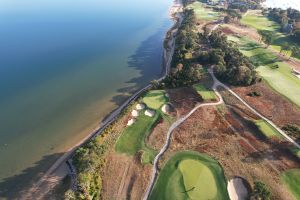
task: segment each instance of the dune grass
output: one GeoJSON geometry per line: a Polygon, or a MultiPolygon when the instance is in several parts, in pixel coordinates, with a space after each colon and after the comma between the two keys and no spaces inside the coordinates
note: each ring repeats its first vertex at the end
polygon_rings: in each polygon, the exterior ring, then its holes
{"type": "Polygon", "coordinates": [[[268,138],[282,138],[282,135],[267,122],[264,120],[256,120],[255,123],[256,125],[263,134],[268,138]]]}
{"type": "Polygon", "coordinates": [[[193,86],[193,87],[204,100],[216,100],[216,96],[213,90],[212,89],[208,89],[208,88],[201,84],[196,84],[194,85],[193,86]]]}
{"type": "Polygon", "coordinates": [[[168,99],[165,95],[165,91],[163,90],[152,90],[148,92],[147,92],[143,98],[143,101],[149,108],[157,110],[158,109],[168,101],[168,99]]]}
{"type": "Polygon", "coordinates": [[[257,71],[267,82],[272,88],[281,94],[300,107],[300,79],[295,76],[292,72],[292,69],[285,63],[278,59],[276,55],[271,51],[250,40],[245,37],[239,37],[241,38],[231,36],[227,39],[234,41],[239,45],[241,52],[245,55],[250,58],[250,59],[257,67],[257,71]]]}
{"type": "Polygon", "coordinates": [[[186,199],[193,199],[204,200],[209,199],[214,200],[225,199],[225,200],[229,199],[226,187],[226,181],[221,167],[218,162],[206,155],[195,152],[189,151],[185,151],[174,154],[174,156],[170,158],[161,171],[150,195],[150,200],[154,200],[158,199],[162,200],[173,199],[181,200],[186,199]]]}
{"type": "Polygon", "coordinates": [[[291,170],[285,171],[282,175],[282,179],[284,183],[288,188],[292,194],[293,194],[296,199],[300,199],[300,169],[293,169],[291,170]]]}
{"type": "MultiPolygon", "coordinates": [[[[299,46],[291,37],[290,35],[285,34],[280,31],[280,26],[278,23],[271,20],[265,16],[261,14],[253,13],[249,12],[251,13],[244,15],[242,19],[241,18],[241,23],[254,28],[260,31],[273,35],[273,41],[270,46],[274,51],[280,52],[281,46],[285,43],[286,43],[292,46],[293,45],[299,46]]],[[[291,52],[286,52],[287,56],[290,56],[291,52]]],[[[300,59],[300,56],[296,58],[300,59]]]]}
{"type": "Polygon", "coordinates": [[[146,146],[145,141],[145,139],[151,131],[152,129],[155,125],[161,118],[161,114],[157,111],[154,117],[149,117],[143,114],[142,112],[138,118],[137,116],[137,121],[132,125],[128,127],[125,128],[125,129],[118,139],[115,146],[116,151],[120,153],[125,153],[129,155],[133,155],[140,151],[142,151],[142,163],[146,164],[147,163],[151,163],[157,153],[156,151],[146,146]]]}
{"type": "Polygon", "coordinates": [[[221,15],[217,12],[216,12],[209,8],[206,8],[204,3],[202,3],[198,1],[196,1],[188,6],[188,8],[190,8],[194,10],[196,17],[199,20],[210,21],[217,20],[220,16],[221,15]]]}

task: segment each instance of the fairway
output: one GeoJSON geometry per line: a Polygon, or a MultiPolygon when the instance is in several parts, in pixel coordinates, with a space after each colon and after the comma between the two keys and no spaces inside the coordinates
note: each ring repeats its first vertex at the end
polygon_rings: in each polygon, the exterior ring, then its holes
{"type": "Polygon", "coordinates": [[[221,167],[218,162],[206,155],[195,152],[189,151],[186,151],[177,153],[172,157],[168,161],[165,165],[160,173],[152,191],[150,195],[150,200],[156,200],[158,199],[163,200],[176,199],[181,200],[190,199],[205,200],[209,199],[214,200],[225,200],[229,199],[226,187],[226,181],[221,167]]]}
{"type": "Polygon", "coordinates": [[[209,8],[205,8],[205,4],[202,3],[198,1],[196,1],[187,7],[193,9],[197,18],[197,19],[206,21],[210,21],[217,20],[219,17],[219,13],[214,11],[213,10],[209,8]]]}
{"type": "Polygon", "coordinates": [[[262,76],[272,88],[281,94],[300,107],[300,79],[293,75],[292,70],[288,65],[281,61],[269,50],[262,47],[256,43],[244,37],[239,37],[241,38],[231,36],[227,38],[235,42],[239,45],[241,52],[245,55],[250,58],[250,60],[258,66],[256,69],[260,76],[262,76]],[[277,64],[279,68],[274,68],[277,64]]]}
{"type": "Polygon", "coordinates": [[[282,138],[282,135],[267,122],[263,120],[256,120],[255,123],[256,125],[259,129],[266,137],[271,138],[275,137],[278,138],[282,138]]]}
{"type": "MultiPolygon", "coordinates": [[[[270,47],[274,50],[278,52],[280,51],[281,47],[284,43],[286,43],[290,45],[294,45],[298,46],[293,40],[290,36],[285,34],[280,31],[280,25],[277,23],[271,20],[259,13],[249,12],[241,18],[241,23],[248,26],[252,27],[258,30],[258,31],[262,31],[273,35],[273,41],[270,47]]],[[[290,53],[290,52],[286,53],[289,57],[290,53]]],[[[300,56],[296,58],[300,59],[300,56]]]]}
{"type": "Polygon", "coordinates": [[[196,84],[194,85],[193,86],[193,87],[204,100],[216,100],[216,96],[213,90],[207,88],[201,84],[196,84]]]}
{"type": "Polygon", "coordinates": [[[156,123],[161,117],[161,115],[157,112],[153,118],[149,117],[142,114],[138,117],[136,122],[132,125],[128,127],[125,128],[125,129],[118,139],[115,147],[116,151],[120,153],[125,153],[129,155],[133,155],[138,152],[141,151],[143,152],[142,157],[142,162],[145,163],[151,163],[154,158],[156,154],[156,151],[147,147],[145,143],[145,139],[150,132],[153,127],[156,123]]]}
{"type": "Polygon", "coordinates": [[[282,174],[282,179],[285,184],[296,199],[300,199],[300,169],[294,169],[286,171],[282,174]]]}
{"type": "Polygon", "coordinates": [[[147,92],[145,96],[143,97],[143,101],[147,106],[148,107],[155,110],[160,109],[160,107],[166,103],[167,103],[168,99],[165,95],[165,91],[163,90],[152,90],[148,92],[147,92]]]}

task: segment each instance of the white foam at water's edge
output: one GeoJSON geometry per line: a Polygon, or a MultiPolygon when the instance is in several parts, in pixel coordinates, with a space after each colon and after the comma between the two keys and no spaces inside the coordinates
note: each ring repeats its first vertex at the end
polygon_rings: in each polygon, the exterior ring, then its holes
{"type": "Polygon", "coordinates": [[[296,9],[300,11],[300,0],[265,0],[267,1],[263,3],[264,6],[274,8],[281,8],[285,9],[290,8],[296,9]]]}

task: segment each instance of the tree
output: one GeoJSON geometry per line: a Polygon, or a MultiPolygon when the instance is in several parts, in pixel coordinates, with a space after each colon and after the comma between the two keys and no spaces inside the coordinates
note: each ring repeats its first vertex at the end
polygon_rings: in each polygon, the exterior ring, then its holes
{"type": "Polygon", "coordinates": [[[271,34],[266,34],[265,36],[264,34],[263,40],[266,45],[267,45],[266,48],[268,48],[272,42],[273,40],[273,35],[271,34]]]}
{"type": "Polygon", "coordinates": [[[296,47],[297,46],[293,46],[290,48],[291,52],[289,59],[290,61],[291,57],[300,57],[300,48],[296,47]]]}
{"type": "Polygon", "coordinates": [[[270,200],[271,194],[269,190],[265,184],[261,182],[260,183],[259,181],[254,183],[254,189],[251,195],[250,199],[253,200],[270,200]]]}
{"type": "Polygon", "coordinates": [[[281,46],[280,54],[281,53],[287,54],[291,49],[290,45],[286,42],[282,44],[284,45],[281,46]]]}

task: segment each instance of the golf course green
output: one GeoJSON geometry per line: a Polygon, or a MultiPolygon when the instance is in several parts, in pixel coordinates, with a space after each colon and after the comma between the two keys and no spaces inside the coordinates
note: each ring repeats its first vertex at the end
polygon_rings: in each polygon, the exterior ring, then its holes
{"type": "Polygon", "coordinates": [[[193,86],[193,87],[204,100],[216,100],[216,96],[213,90],[212,89],[208,89],[208,88],[201,84],[196,84],[194,85],[193,86]]]}
{"type": "Polygon", "coordinates": [[[193,9],[195,13],[197,19],[207,21],[212,21],[218,19],[220,15],[220,13],[216,12],[209,8],[206,8],[204,3],[202,3],[198,1],[196,1],[188,6],[188,8],[193,9]]]}
{"type": "Polygon", "coordinates": [[[161,171],[150,195],[150,200],[165,200],[174,199],[181,200],[190,199],[205,200],[209,199],[214,200],[225,200],[229,199],[226,187],[226,181],[221,167],[217,161],[204,154],[201,154],[197,152],[189,151],[183,151],[176,154],[170,158],[161,171]]]}
{"type": "Polygon", "coordinates": [[[147,92],[143,98],[143,101],[147,106],[148,107],[155,110],[160,109],[161,106],[168,102],[168,98],[166,97],[165,92],[164,90],[152,90],[148,92],[147,92]]]}
{"type": "Polygon", "coordinates": [[[116,143],[115,148],[118,153],[125,153],[129,155],[133,155],[140,151],[142,151],[142,163],[146,164],[147,163],[151,163],[153,160],[157,152],[154,150],[148,147],[145,143],[145,139],[155,125],[161,117],[160,113],[156,112],[155,116],[154,117],[150,117],[145,115],[141,112],[140,116],[138,116],[135,123],[130,126],[126,127],[123,132],[118,139],[116,143]]]}
{"type": "Polygon", "coordinates": [[[230,36],[228,39],[237,43],[242,53],[246,56],[257,66],[256,70],[271,87],[278,92],[300,107],[300,79],[296,77],[293,73],[291,68],[285,63],[278,59],[276,55],[270,50],[263,47],[255,42],[252,41],[245,37],[239,37],[230,36]]]}
{"type": "Polygon", "coordinates": [[[288,188],[294,196],[296,200],[297,199],[300,199],[300,169],[293,169],[285,171],[282,175],[282,179],[284,183],[288,188]]]}
{"type": "MultiPolygon", "coordinates": [[[[259,31],[267,33],[272,35],[273,36],[273,40],[270,46],[271,48],[272,49],[278,52],[280,52],[281,47],[285,44],[297,46],[297,45],[293,40],[290,35],[285,34],[280,31],[280,26],[278,23],[271,20],[261,14],[257,13],[249,12],[247,14],[242,17],[241,22],[243,24],[256,29],[259,31]]],[[[290,54],[290,52],[287,52],[288,57],[290,54]]],[[[299,57],[296,58],[300,59],[299,57]]]]}

